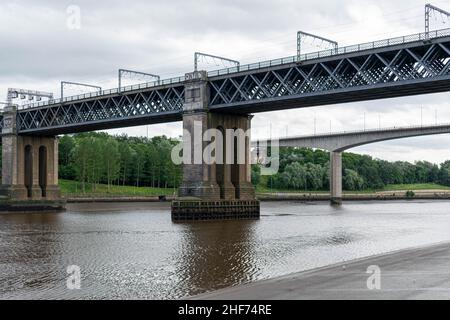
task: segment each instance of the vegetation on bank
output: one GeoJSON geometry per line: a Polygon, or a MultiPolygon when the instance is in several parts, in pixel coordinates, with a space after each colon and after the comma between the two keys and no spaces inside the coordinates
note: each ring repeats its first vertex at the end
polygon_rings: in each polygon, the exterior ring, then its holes
{"type": "Polygon", "coordinates": [[[450,191],[450,187],[438,184],[433,183],[430,183],[426,184],[406,184],[388,185],[384,187],[382,191],[402,191],[409,190],[416,191],[423,190],[421,191],[432,190],[446,190],[450,191]]]}
{"type": "MultiPolygon", "coordinates": [[[[62,192],[67,195],[87,194],[133,196],[156,195],[172,195],[181,183],[182,177],[181,166],[173,164],[171,160],[171,150],[179,141],[162,136],[149,139],[145,138],[129,137],[125,135],[114,136],[106,133],[85,133],[81,134],[61,136],[59,146],[59,161],[62,192]]],[[[450,189],[450,161],[445,162],[439,166],[425,161],[417,162],[413,164],[408,162],[390,162],[373,158],[369,156],[350,153],[343,153],[343,188],[349,192],[362,192],[408,190],[450,189]]],[[[280,169],[278,174],[269,177],[261,176],[259,166],[252,166],[252,180],[259,193],[276,192],[329,192],[329,153],[319,150],[292,148],[281,148],[280,153],[280,169]]]]}
{"type": "MultiPolygon", "coordinates": [[[[415,186],[420,187],[442,189],[441,186],[450,187],[450,161],[446,161],[439,166],[425,161],[417,162],[413,164],[408,162],[390,162],[373,158],[369,156],[349,153],[343,153],[343,189],[349,191],[359,191],[394,190],[408,190],[415,186]]],[[[277,190],[303,192],[320,191],[328,191],[330,175],[329,162],[329,153],[321,150],[290,148],[281,148],[280,153],[280,168],[278,174],[268,177],[261,177],[257,165],[252,168],[252,180],[259,190],[277,190]]]]}
{"type": "Polygon", "coordinates": [[[78,181],[76,192],[87,193],[100,193],[105,191],[102,185],[106,185],[106,193],[113,193],[119,190],[134,192],[140,187],[171,189],[178,187],[181,181],[181,166],[175,165],[171,160],[171,150],[179,141],[162,136],[149,139],[145,138],[129,137],[125,135],[113,136],[106,133],[84,133],[71,136],[61,136],[59,144],[59,175],[61,179],[78,181]]]}
{"type": "MultiPolygon", "coordinates": [[[[72,198],[87,197],[138,197],[171,196],[176,195],[178,190],[177,188],[160,188],[111,185],[108,190],[108,186],[104,184],[98,184],[95,191],[91,188],[93,187],[87,184],[85,192],[82,191],[80,182],[68,180],[60,180],[60,186],[62,194],[66,197],[72,198]]],[[[450,187],[430,183],[430,184],[393,185],[386,186],[382,189],[377,190],[351,191],[347,191],[347,193],[362,194],[385,191],[412,191],[435,190],[450,191],[450,187]]],[[[279,189],[270,189],[262,184],[256,185],[256,191],[258,194],[279,193],[303,193],[299,190],[279,189]]],[[[328,191],[307,191],[311,193],[328,193],[328,191]]]]}
{"type": "MultiPolygon", "coordinates": [[[[347,190],[343,193],[350,194],[367,194],[381,192],[396,192],[401,191],[405,192],[410,191],[427,191],[431,190],[446,191],[450,191],[450,187],[438,184],[430,183],[428,184],[403,184],[387,185],[382,188],[378,189],[368,189],[356,191],[351,191],[347,190]]],[[[330,190],[309,191],[311,190],[303,190],[281,189],[267,187],[265,184],[258,184],[256,187],[256,191],[258,194],[281,193],[299,193],[324,194],[328,194],[330,190]]]]}
{"type": "Polygon", "coordinates": [[[141,187],[130,186],[114,185],[109,186],[105,184],[97,184],[94,191],[92,185],[86,185],[84,193],[81,187],[81,183],[77,181],[67,180],[60,180],[59,183],[62,195],[69,198],[84,197],[138,197],[167,196],[171,196],[177,193],[177,188],[163,188],[141,187]]]}

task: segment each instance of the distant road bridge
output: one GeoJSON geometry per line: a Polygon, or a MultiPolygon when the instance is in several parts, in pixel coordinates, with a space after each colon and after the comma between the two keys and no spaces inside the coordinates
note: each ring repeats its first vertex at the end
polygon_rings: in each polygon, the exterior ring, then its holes
{"type": "MultiPolygon", "coordinates": [[[[307,136],[287,137],[277,139],[280,147],[292,147],[322,149],[330,152],[330,181],[331,201],[334,203],[342,203],[342,152],[349,149],[360,146],[378,142],[405,138],[432,135],[446,134],[450,133],[450,124],[441,124],[439,125],[433,125],[387,128],[345,132],[321,134],[307,136]]],[[[251,146],[258,147],[258,141],[254,141],[251,146]]]]}

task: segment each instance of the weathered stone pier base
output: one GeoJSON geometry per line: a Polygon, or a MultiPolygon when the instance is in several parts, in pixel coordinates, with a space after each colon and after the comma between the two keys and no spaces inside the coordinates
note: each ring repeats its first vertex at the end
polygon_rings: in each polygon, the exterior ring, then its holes
{"type": "Polygon", "coordinates": [[[51,136],[22,136],[17,134],[16,125],[16,119],[17,111],[14,106],[7,106],[3,114],[4,122],[2,141],[2,184],[0,187],[0,211],[38,211],[59,210],[63,209],[65,205],[65,201],[61,199],[58,183],[58,138],[51,136]]]}

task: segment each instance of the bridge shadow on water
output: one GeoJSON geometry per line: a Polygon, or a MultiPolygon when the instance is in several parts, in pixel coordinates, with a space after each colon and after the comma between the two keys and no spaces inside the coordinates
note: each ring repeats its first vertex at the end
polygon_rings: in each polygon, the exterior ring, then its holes
{"type": "Polygon", "coordinates": [[[223,288],[240,284],[253,280],[258,272],[255,261],[257,237],[256,228],[258,221],[226,221],[222,222],[188,223],[183,224],[183,239],[179,253],[179,262],[176,270],[181,282],[180,287],[187,288],[186,296],[202,293],[208,290],[223,288]]]}

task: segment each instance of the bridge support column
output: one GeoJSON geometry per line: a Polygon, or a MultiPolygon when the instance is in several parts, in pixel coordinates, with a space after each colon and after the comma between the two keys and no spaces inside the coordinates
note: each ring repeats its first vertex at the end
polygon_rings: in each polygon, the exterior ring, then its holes
{"type": "Polygon", "coordinates": [[[251,162],[250,145],[251,137],[250,133],[252,116],[217,113],[209,113],[209,127],[220,132],[223,138],[221,150],[217,150],[223,163],[218,163],[214,164],[217,179],[221,192],[221,199],[226,200],[231,200],[235,199],[242,200],[255,200],[255,190],[251,182],[251,162]]]}
{"type": "Polygon", "coordinates": [[[179,189],[179,197],[195,197],[200,199],[213,201],[220,200],[220,189],[217,183],[215,166],[207,163],[208,159],[204,159],[203,152],[207,144],[204,138],[205,133],[209,128],[208,110],[207,105],[208,100],[207,83],[201,78],[207,76],[201,73],[196,74],[192,74],[192,81],[185,86],[185,99],[183,119],[183,182],[179,189]],[[200,76],[199,80],[196,76],[200,76]]]}
{"type": "Polygon", "coordinates": [[[179,191],[179,197],[196,197],[205,200],[220,200],[220,189],[216,179],[215,166],[207,164],[203,158],[203,153],[205,146],[203,139],[203,135],[208,128],[208,114],[205,112],[197,112],[193,113],[187,113],[183,115],[183,131],[190,134],[183,134],[183,150],[184,154],[183,175],[183,181],[179,191]]]}
{"type": "Polygon", "coordinates": [[[342,153],[338,152],[330,151],[330,178],[331,204],[338,205],[342,204],[342,153]]]}
{"type": "Polygon", "coordinates": [[[60,191],[58,185],[58,141],[56,137],[27,136],[21,136],[17,134],[16,123],[16,107],[7,107],[3,113],[4,121],[2,141],[2,184],[0,188],[0,210],[18,210],[29,211],[59,209],[63,208],[63,201],[61,201],[60,191]]]}
{"type": "Polygon", "coordinates": [[[183,182],[179,189],[179,200],[172,202],[172,217],[174,221],[187,220],[233,219],[248,219],[259,218],[259,202],[256,201],[254,188],[251,183],[250,142],[249,132],[252,116],[216,113],[211,112],[208,108],[209,95],[205,72],[199,72],[190,75],[192,80],[185,85],[185,99],[183,119],[183,182]]]}

